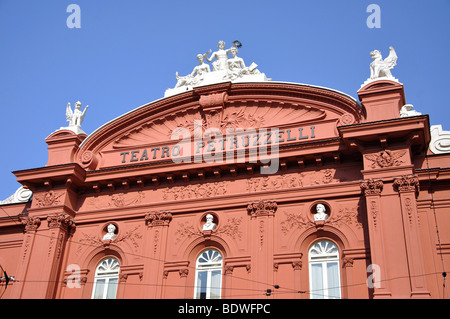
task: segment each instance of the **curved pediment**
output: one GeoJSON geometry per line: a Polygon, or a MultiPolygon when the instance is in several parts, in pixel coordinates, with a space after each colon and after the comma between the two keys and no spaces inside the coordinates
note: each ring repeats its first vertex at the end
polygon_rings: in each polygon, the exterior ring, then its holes
{"type": "MultiPolygon", "coordinates": [[[[225,137],[229,132],[277,131],[279,136],[275,141],[284,143],[305,142],[315,139],[322,139],[338,137],[336,126],[359,122],[361,118],[361,108],[355,100],[344,94],[328,89],[303,85],[270,82],[272,83],[225,83],[196,88],[192,91],[165,98],[143,106],[120,117],[102,127],[88,137],[81,146],[77,158],[82,166],[89,169],[96,169],[162,160],[169,159],[175,144],[179,142],[181,136],[189,135],[192,139],[205,137],[207,133],[225,137]]],[[[226,144],[221,144],[223,150],[226,144]]],[[[272,143],[268,137],[267,142],[272,143]]]]}

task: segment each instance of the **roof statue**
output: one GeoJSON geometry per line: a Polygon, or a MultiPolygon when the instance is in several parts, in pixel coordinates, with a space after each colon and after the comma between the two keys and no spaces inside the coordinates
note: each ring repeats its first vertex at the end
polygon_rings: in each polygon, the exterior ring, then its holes
{"type": "Polygon", "coordinates": [[[405,117],[421,115],[421,113],[413,109],[414,106],[411,104],[405,104],[400,110],[400,117],[405,117]]]}
{"type": "Polygon", "coordinates": [[[88,107],[87,105],[83,111],[81,111],[81,103],[82,102],[78,101],[75,103],[75,107],[73,111],[72,111],[70,103],[67,104],[66,111],[66,118],[69,123],[69,127],[61,127],[60,130],[70,130],[76,133],[77,134],[86,134],[81,128],[81,124],[83,121],[88,107]]]}
{"type": "Polygon", "coordinates": [[[392,75],[390,70],[393,69],[396,64],[398,58],[395,51],[392,45],[389,49],[389,54],[387,58],[383,59],[380,50],[375,50],[370,53],[371,57],[373,61],[370,65],[370,78],[366,80],[363,86],[371,82],[378,80],[390,80],[398,82],[398,80],[394,77],[392,75]]]}
{"type": "Polygon", "coordinates": [[[229,81],[236,82],[254,82],[271,81],[266,76],[257,69],[257,64],[252,63],[247,68],[243,59],[237,56],[238,50],[242,45],[239,41],[234,41],[230,48],[225,49],[226,45],[224,41],[218,41],[218,50],[213,52],[210,50],[203,54],[198,54],[197,59],[199,63],[190,74],[181,77],[176,71],[176,78],[177,82],[174,89],[166,89],[165,96],[169,96],[191,90],[193,87],[229,81]],[[211,67],[208,63],[205,62],[211,63],[211,67]],[[228,56],[231,54],[231,58],[228,56]]]}

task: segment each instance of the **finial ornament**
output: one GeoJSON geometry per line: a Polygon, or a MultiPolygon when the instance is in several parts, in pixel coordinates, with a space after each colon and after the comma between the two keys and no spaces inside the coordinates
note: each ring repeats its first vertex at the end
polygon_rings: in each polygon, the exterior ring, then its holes
{"type": "Polygon", "coordinates": [[[211,49],[204,53],[196,56],[199,63],[190,74],[181,77],[176,71],[176,78],[177,82],[175,88],[166,90],[165,96],[169,96],[190,90],[194,87],[198,86],[230,81],[235,82],[254,82],[271,81],[266,76],[257,69],[257,64],[253,63],[247,67],[243,59],[237,56],[238,50],[242,45],[241,41],[235,40],[230,48],[226,49],[226,43],[223,41],[219,41],[217,47],[219,48],[213,53],[211,49]],[[211,66],[206,63],[211,63],[211,66]],[[229,57],[230,53],[232,57],[229,57]]]}

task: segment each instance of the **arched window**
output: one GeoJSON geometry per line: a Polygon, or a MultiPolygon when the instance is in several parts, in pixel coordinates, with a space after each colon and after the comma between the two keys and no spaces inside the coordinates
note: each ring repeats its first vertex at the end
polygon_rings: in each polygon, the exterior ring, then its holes
{"type": "Polygon", "coordinates": [[[111,257],[105,259],[100,262],[96,269],[95,275],[92,295],[91,299],[115,299],[116,297],[117,288],[119,276],[120,265],[117,259],[111,257]]]}
{"type": "Polygon", "coordinates": [[[194,296],[195,299],[217,299],[221,297],[222,271],[222,266],[223,260],[222,256],[220,252],[214,249],[209,249],[202,252],[197,259],[196,266],[196,276],[194,296]]]}
{"type": "Polygon", "coordinates": [[[313,244],[309,251],[309,269],[310,291],[310,299],[334,299],[341,298],[340,268],[339,265],[339,251],[337,246],[329,240],[322,240],[313,244]]]}

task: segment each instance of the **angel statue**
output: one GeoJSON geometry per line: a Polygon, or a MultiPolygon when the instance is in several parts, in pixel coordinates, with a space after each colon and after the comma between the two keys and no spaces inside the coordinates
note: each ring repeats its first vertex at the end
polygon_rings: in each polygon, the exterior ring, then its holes
{"type": "Polygon", "coordinates": [[[88,108],[88,106],[87,105],[83,111],[79,110],[81,109],[81,102],[77,101],[75,105],[75,108],[73,112],[71,109],[70,103],[67,104],[66,113],[66,118],[69,123],[69,127],[76,126],[80,127],[83,120],[86,112],[88,108]]]}
{"type": "Polygon", "coordinates": [[[377,50],[372,51],[370,54],[373,60],[373,61],[370,65],[370,70],[371,72],[370,79],[374,79],[382,77],[393,78],[390,70],[396,65],[397,57],[396,53],[392,45],[389,49],[389,56],[383,60],[381,53],[377,50]]]}

